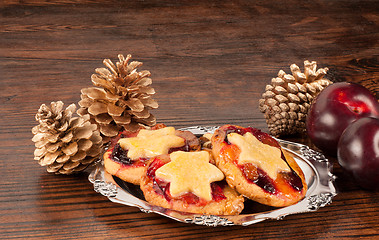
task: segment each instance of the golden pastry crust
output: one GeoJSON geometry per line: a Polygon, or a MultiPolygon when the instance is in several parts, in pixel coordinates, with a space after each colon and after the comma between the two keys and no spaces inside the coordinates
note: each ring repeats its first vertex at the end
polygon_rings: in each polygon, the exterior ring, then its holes
{"type": "MultiPolygon", "coordinates": [[[[110,147],[103,156],[105,170],[109,173],[113,175],[118,177],[124,181],[138,185],[140,184],[140,181],[149,158],[141,158],[125,163],[117,160],[112,157],[112,153],[116,147],[120,147],[117,143],[119,139],[133,137],[137,136],[138,132],[134,132],[124,131],[118,135],[115,139],[113,139],[110,147]]],[[[172,149],[172,151],[180,150],[187,151],[194,151],[199,150],[201,146],[199,141],[196,136],[192,133],[188,131],[184,131],[176,130],[175,135],[180,137],[185,140],[185,145],[182,147],[176,149],[172,149]]],[[[166,127],[165,125],[161,124],[151,130],[157,130],[166,127]]]]}
{"type": "MultiPolygon", "coordinates": [[[[307,190],[307,186],[303,172],[294,159],[287,151],[281,149],[284,156],[289,166],[293,171],[288,173],[284,172],[278,173],[278,177],[274,180],[267,176],[261,169],[250,163],[241,165],[237,163],[241,152],[238,146],[225,141],[229,132],[238,132],[243,133],[253,128],[246,128],[230,125],[226,125],[216,130],[212,138],[213,153],[217,166],[225,173],[227,183],[238,192],[250,199],[266,205],[278,207],[289,206],[303,199],[307,190]]],[[[260,137],[265,138],[266,144],[274,146],[280,146],[275,140],[268,135],[259,131],[260,137]]]]}
{"type": "Polygon", "coordinates": [[[159,179],[155,176],[155,171],[170,161],[170,155],[162,155],[151,159],[146,169],[141,181],[140,187],[144,194],[146,200],[152,204],[163,207],[179,211],[203,214],[220,215],[237,215],[243,210],[244,204],[244,198],[233,189],[228,186],[224,181],[215,183],[212,183],[212,200],[208,202],[191,193],[187,193],[180,197],[174,198],[170,195],[167,183],[159,179]]]}
{"type": "Polygon", "coordinates": [[[144,162],[135,163],[131,165],[128,165],[112,160],[111,156],[112,152],[112,148],[104,154],[104,166],[107,172],[114,176],[118,177],[124,181],[137,185],[141,184],[140,183],[141,177],[142,176],[145,169],[146,163],[144,162]]]}

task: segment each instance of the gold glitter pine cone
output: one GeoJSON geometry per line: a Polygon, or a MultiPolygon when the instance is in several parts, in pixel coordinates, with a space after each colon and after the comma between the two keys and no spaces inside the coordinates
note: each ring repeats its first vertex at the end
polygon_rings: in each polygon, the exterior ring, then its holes
{"type": "Polygon", "coordinates": [[[306,129],[305,123],[307,114],[313,100],[323,89],[333,83],[329,80],[324,78],[329,68],[321,68],[317,70],[317,65],[315,61],[309,62],[307,59],[304,63],[304,72],[302,73],[300,69],[296,64],[291,64],[290,69],[292,74],[287,74],[282,70],[280,70],[277,77],[272,79],[270,84],[266,85],[265,91],[259,101],[259,110],[263,113],[271,135],[278,137],[287,135],[300,134],[305,133],[306,129]]]}
{"type": "Polygon", "coordinates": [[[82,116],[88,113],[91,117],[91,121],[98,125],[104,142],[117,135],[119,131],[126,130],[136,131],[140,126],[154,126],[156,123],[156,118],[148,111],[152,109],[158,108],[158,103],[150,96],[155,94],[155,90],[151,87],[152,81],[150,77],[150,72],[146,70],[140,72],[136,71],[138,67],[142,66],[141,62],[135,61],[129,62],[131,55],[124,56],[118,55],[119,61],[114,65],[111,60],[105,59],[103,62],[107,68],[97,68],[91,78],[92,82],[95,87],[85,88],[81,90],[81,99],[79,102],[80,108],[77,113],[82,116]]]}
{"type": "Polygon", "coordinates": [[[61,100],[57,102],[51,102],[50,108],[44,104],[41,105],[35,117],[39,124],[31,129],[34,136],[32,140],[35,144],[34,158],[41,166],[45,166],[48,172],[53,172],[59,174],[69,174],[82,171],[97,159],[101,153],[102,145],[102,139],[96,125],[91,123],[89,114],[81,117],[71,117],[76,109],[75,104],[71,104],[65,109],[63,109],[64,104],[61,100]]]}

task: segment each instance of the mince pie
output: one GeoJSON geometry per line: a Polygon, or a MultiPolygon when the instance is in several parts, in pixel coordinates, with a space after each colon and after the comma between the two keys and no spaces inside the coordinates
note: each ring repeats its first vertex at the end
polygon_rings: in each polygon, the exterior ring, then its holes
{"type": "Polygon", "coordinates": [[[263,204],[278,207],[291,205],[303,199],[307,191],[307,187],[304,175],[302,171],[290,153],[281,148],[278,142],[268,134],[252,127],[244,128],[239,126],[229,125],[225,125],[216,130],[212,137],[212,149],[216,164],[222,171],[225,174],[227,183],[238,192],[248,198],[263,204]]]}
{"type": "Polygon", "coordinates": [[[152,204],[163,207],[179,211],[203,214],[222,215],[234,215],[239,214],[243,208],[244,197],[228,186],[224,179],[224,173],[211,163],[211,155],[209,151],[200,151],[192,152],[176,151],[171,153],[157,156],[151,159],[147,166],[141,181],[140,187],[144,194],[146,200],[152,204]]]}

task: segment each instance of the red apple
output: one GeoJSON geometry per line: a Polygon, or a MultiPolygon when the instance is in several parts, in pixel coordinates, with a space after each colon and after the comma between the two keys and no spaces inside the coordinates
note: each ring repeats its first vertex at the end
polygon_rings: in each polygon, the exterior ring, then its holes
{"type": "Polygon", "coordinates": [[[358,184],[367,189],[379,190],[379,119],[375,118],[361,118],[348,126],[341,136],[338,145],[338,153],[337,155],[339,164],[348,172],[351,173],[358,184]]]}
{"type": "Polygon", "coordinates": [[[337,146],[339,138],[348,125],[358,119],[365,117],[372,117],[379,118],[379,104],[375,96],[366,88],[358,84],[354,83],[340,82],[328,86],[318,95],[312,104],[307,117],[306,126],[308,135],[313,143],[320,149],[327,154],[335,156],[337,152],[337,146]]]}

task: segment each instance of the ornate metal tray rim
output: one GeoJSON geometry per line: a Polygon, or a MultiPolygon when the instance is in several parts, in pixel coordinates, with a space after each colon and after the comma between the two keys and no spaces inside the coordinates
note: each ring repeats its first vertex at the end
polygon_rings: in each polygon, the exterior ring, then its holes
{"type": "MultiPolygon", "coordinates": [[[[105,171],[101,160],[95,164],[88,178],[90,182],[94,185],[94,190],[106,197],[111,201],[133,207],[138,207],[142,212],[149,213],[155,213],[175,220],[181,222],[209,226],[224,226],[239,225],[246,226],[270,219],[282,219],[288,215],[315,211],[322,207],[324,207],[332,202],[332,198],[337,195],[334,183],[335,177],[332,173],[332,167],[327,158],[322,154],[309,148],[308,146],[279,139],[278,140],[282,147],[294,155],[296,160],[299,164],[307,178],[312,179],[308,186],[308,190],[305,198],[296,204],[285,207],[263,212],[249,214],[231,215],[223,216],[194,214],[190,213],[177,211],[153,205],[135,196],[129,191],[118,184],[113,177],[105,171]],[[308,171],[304,171],[305,165],[308,171]]],[[[218,127],[214,126],[205,127],[199,126],[190,127],[180,129],[192,131],[195,135],[201,135],[214,132],[218,127]]]]}

